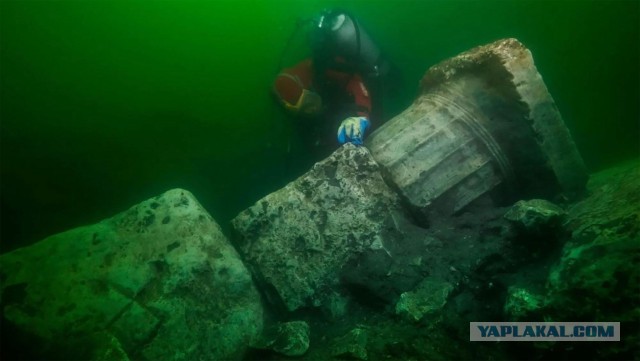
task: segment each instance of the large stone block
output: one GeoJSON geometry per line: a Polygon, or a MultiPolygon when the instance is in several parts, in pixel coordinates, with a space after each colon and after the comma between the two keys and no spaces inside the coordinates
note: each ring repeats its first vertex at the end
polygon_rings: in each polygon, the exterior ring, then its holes
{"type": "MultiPolygon", "coordinates": [[[[285,306],[289,310],[312,306],[324,306],[329,309],[339,290],[342,275],[346,272],[357,273],[355,260],[365,253],[372,257],[377,254],[382,261],[377,264],[377,271],[387,275],[391,256],[387,248],[399,243],[402,236],[398,229],[396,220],[404,219],[398,196],[384,182],[377,164],[371,157],[367,149],[347,144],[335,152],[328,158],[318,163],[307,173],[282,189],[267,196],[240,214],[231,222],[237,233],[237,245],[245,260],[273,302],[285,306]],[[350,260],[355,262],[345,267],[350,260]]],[[[387,282],[378,286],[366,284],[379,294],[389,293],[381,287],[395,287],[386,277],[387,282]]]]}
{"type": "Polygon", "coordinates": [[[112,218],[52,236],[31,246],[0,256],[3,316],[19,329],[32,335],[41,342],[42,351],[34,356],[42,358],[99,358],[105,354],[126,353],[131,359],[156,360],[231,359],[239,357],[249,342],[260,334],[262,327],[262,309],[259,295],[247,270],[217,224],[188,191],[175,189],[143,202],[112,218]],[[73,349],[77,344],[94,345],[87,350],[73,349]]]}
{"type": "Polygon", "coordinates": [[[531,52],[515,39],[506,39],[472,49],[429,68],[422,81],[422,92],[413,105],[378,129],[367,139],[366,144],[375,159],[389,171],[392,179],[411,203],[428,211],[446,214],[456,213],[474,200],[497,189],[509,199],[552,198],[562,194],[572,197],[582,192],[587,180],[586,169],[556,106],[533,62],[531,52]]]}
{"type": "Polygon", "coordinates": [[[597,355],[601,359],[638,359],[640,355],[640,269],[640,193],[640,161],[634,161],[594,174],[588,184],[590,196],[569,208],[565,225],[572,234],[571,239],[564,245],[561,257],[550,270],[544,308],[545,316],[554,321],[577,319],[590,322],[596,321],[609,322],[613,320],[621,322],[621,342],[598,342],[581,349],[581,355],[597,355]]]}
{"type": "MultiPolygon", "coordinates": [[[[566,225],[572,233],[572,239],[565,244],[561,260],[551,270],[548,282],[549,301],[563,313],[585,317],[596,317],[604,315],[614,315],[611,319],[640,321],[640,272],[637,264],[640,259],[640,184],[637,179],[640,174],[640,162],[636,161],[594,175],[592,180],[589,184],[590,196],[569,209],[566,225]],[[584,297],[576,298],[574,294],[579,294],[584,297]]],[[[636,332],[636,337],[640,336],[640,332],[636,332]]]]}

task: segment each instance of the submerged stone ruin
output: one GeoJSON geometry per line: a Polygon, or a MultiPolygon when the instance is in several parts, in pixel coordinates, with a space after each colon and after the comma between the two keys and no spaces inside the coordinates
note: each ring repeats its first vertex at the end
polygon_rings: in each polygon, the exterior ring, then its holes
{"type": "Polygon", "coordinates": [[[17,330],[13,345],[15,357],[21,359],[162,360],[227,359],[240,357],[251,340],[256,339],[262,331],[263,311],[259,295],[245,266],[217,224],[187,190],[175,189],[141,203],[120,214],[96,224],[78,228],[52,236],[33,245],[0,256],[3,323],[3,332],[8,332],[8,322],[17,330]]]}
{"type": "Polygon", "coordinates": [[[421,81],[421,93],[409,108],[382,126],[367,139],[366,144],[375,159],[389,174],[393,182],[412,205],[433,213],[450,215],[459,211],[478,198],[491,193],[502,202],[525,198],[542,197],[552,199],[562,194],[573,199],[583,191],[587,181],[587,171],[555,104],[534,64],[531,52],[515,39],[507,39],[475,48],[431,67],[421,81]]]}
{"type": "MultiPolygon", "coordinates": [[[[364,147],[357,147],[350,144],[341,148],[328,158],[316,164],[309,172],[280,190],[269,195],[236,217],[231,223],[237,233],[236,244],[253,273],[264,285],[269,301],[283,305],[289,312],[304,307],[325,306],[334,313],[342,313],[333,303],[340,303],[343,297],[336,289],[344,275],[344,265],[359,254],[375,254],[383,263],[388,257],[385,245],[399,243],[403,238],[398,229],[397,223],[406,222],[399,198],[387,185],[382,178],[379,167],[364,147]]],[[[386,289],[378,290],[380,294],[390,293],[400,285],[388,285],[386,289]]]]}
{"type": "MultiPolygon", "coordinates": [[[[443,247],[442,240],[429,238],[429,230],[420,227],[436,221],[427,215],[450,216],[482,197],[493,196],[503,202],[534,197],[553,199],[562,195],[574,197],[584,190],[587,178],[585,167],[554,104],[533,64],[530,52],[513,38],[473,49],[431,68],[423,78],[422,93],[412,106],[377,130],[367,139],[366,149],[346,145],[288,186],[264,198],[232,221],[240,251],[256,276],[270,292],[270,298],[284,304],[290,312],[304,306],[322,306],[334,313],[333,304],[347,292],[359,289],[385,300],[394,300],[420,283],[425,276],[441,273],[442,261],[434,258],[432,248],[443,247]],[[400,196],[392,191],[399,188],[400,196]],[[383,181],[385,175],[390,186],[383,181]],[[498,197],[508,192],[508,197],[498,197]]],[[[471,262],[479,262],[492,253],[499,253],[503,245],[494,244],[486,250],[475,250],[471,262]]],[[[445,291],[460,280],[458,274],[438,275],[437,283],[445,291]]],[[[452,238],[445,247],[472,247],[474,243],[452,238]]],[[[493,209],[484,209],[482,214],[490,214],[493,209]]]]}
{"type": "Polygon", "coordinates": [[[3,328],[13,331],[12,357],[25,359],[64,358],[108,360],[279,359],[286,357],[308,360],[343,359],[511,359],[519,357],[581,359],[639,358],[640,273],[635,266],[640,259],[640,163],[636,162],[589,177],[561,117],[533,63],[530,52],[515,39],[506,39],[470,50],[430,68],[422,82],[422,92],[412,106],[373,133],[362,148],[347,144],[285,187],[260,200],[233,219],[230,241],[192,195],[184,190],[174,189],[102,222],[55,235],[33,245],[0,256],[3,328]],[[622,343],[595,342],[576,349],[564,343],[522,343],[513,347],[498,343],[469,343],[469,321],[622,321],[622,343]]]}

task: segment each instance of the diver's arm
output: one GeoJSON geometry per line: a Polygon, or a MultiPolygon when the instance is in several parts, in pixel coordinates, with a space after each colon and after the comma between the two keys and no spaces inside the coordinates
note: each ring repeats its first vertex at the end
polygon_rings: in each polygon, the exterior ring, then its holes
{"type": "Polygon", "coordinates": [[[354,74],[350,79],[346,87],[347,91],[352,95],[357,111],[356,115],[359,116],[369,118],[371,111],[371,101],[368,90],[361,78],[359,74],[354,74]]]}
{"type": "Polygon", "coordinates": [[[337,138],[339,143],[343,144],[349,142],[358,145],[362,145],[367,131],[371,126],[369,118],[371,111],[371,100],[368,91],[361,78],[358,74],[354,74],[349,78],[345,89],[354,100],[355,110],[356,114],[343,120],[338,129],[337,138]]]}
{"type": "Polygon", "coordinates": [[[273,86],[273,90],[277,98],[282,102],[286,102],[292,104],[296,104],[300,96],[302,89],[307,89],[311,88],[313,70],[312,72],[312,64],[310,59],[306,59],[291,67],[282,69],[274,81],[273,86]]]}

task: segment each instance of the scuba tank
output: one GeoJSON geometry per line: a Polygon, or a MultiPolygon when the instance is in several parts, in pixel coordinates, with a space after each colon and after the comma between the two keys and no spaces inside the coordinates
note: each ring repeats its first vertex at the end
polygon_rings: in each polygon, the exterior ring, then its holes
{"type": "Polygon", "coordinates": [[[340,9],[325,9],[313,20],[310,36],[313,60],[315,65],[316,81],[317,86],[321,88],[326,87],[327,83],[323,80],[326,69],[331,69],[350,74],[359,74],[363,79],[369,91],[373,104],[371,118],[379,121],[387,119],[386,108],[387,99],[391,99],[400,87],[402,82],[401,75],[398,69],[391,63],[354,16],[348,12],[340,9]],[[342,62],[336,60],[341,57],[342,62]]]}
{"type": "Polygon", "coordinates": [[[322,67],[326,67],[335,62],[335,56],[342,57],[352,67],[351,71],[358,71],[367,78],[376,78],[387,75],[390,65],[385,61],[379,48],[355,18],[347,12],[336,9],[329,9],[322,12],[314,22],[311,37],[311,42],[315,60],[322,67]]]}
{"type": "Polygon", "coordinates": [[[302,33],[307,32],[313,62],[314,86],[326,98],[338,93],[331,91],[335,84],[331,84],[325,76],[327,70],[333,70],[348,74],[359,74],[365,83],[375,107],[372,108],[372,119],[384,120],[388,118],[385,113],[387,98],[392,99],[398,91],[402,82],[402,77],[397,67],[391,63],[354,16],[349,12],[339,9],[325,9],[313,18],[299,18],[281,54],[277,72],[282,69],[285,55],[296,37],[302,33]]]}

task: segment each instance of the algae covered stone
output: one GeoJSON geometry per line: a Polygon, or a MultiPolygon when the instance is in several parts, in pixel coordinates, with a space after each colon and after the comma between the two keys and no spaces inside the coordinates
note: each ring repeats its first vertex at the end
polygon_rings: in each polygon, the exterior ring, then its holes
{"type": "Polygon", "coordinates": [[[413,321],[419,321],[426,315],[440,311],[447,301],[449,294],[453,289],[453,285],[444,281],[427,278],[420,283],[413,291],[403,293],[397,303],[395,308],[396,314],[402,315],[413,321]]]}
{"type": "Polygon", "coordinates": [[[369,329],[362,327],[358,327],[353,329],[346,334],[336,339],[333,343],[331,348],[331,352],[334,357],[355,359],[364,360],[368,360],[368,355],[367,348],[369,336],[369,329]]]}
{"type": "Polygon", "coordinates": [[[0,256],[3,316],[15,326],[41,340],[42,354],[38,357],[87,358],[126,353],[117,358],[158,360],[231,359],[240,357],[249,341],[262,331],[262,309],[259,296],[249,273],[217,224],[189,192],[181,189],[174,189],[137,205],[122,213],[93,225],[81,227],[49,237],[33,245],[0,256]],[[97,349],[68,351],[71,340],[86,339],[88,343],[96,343],[96,334],[109,334],[109,340],[97,349]]]}
{"type": "MultiPolygon", "coordinates": [[[[507,297],[504,307],[504,313],[509,317],[508,319],[512,321],[528,321],[536,312],[540,310],[543,305],[544,297],[540,295],[536,294],[525,288],[513,286],[508,288],[507,297]]],[[[529,321],[535,321],[533,318],[529,321]]]]}
{"type": "MultiPolygon", "coordinates": [[[[393,217],[401,217],[402,209],[398,195],[389,188],[383,179],[378,164],[374,161],[366,148],[346,144],[326,159],[318,163],[308,172],[285,187],[265,197],[233,219],[232,223],[237,235],[236,239],[240,252],[272,303],[283,306],[290,311],[305,307],[323,307],[333,310],[332,301],[340,289],[341,275],[346,269],[345,265],[365,252],[374,252],[388,258],[385,245],[400,242],[401,234],[396,228],[393,217]]],[[[383,262],[379,267],[386,267],[383,262]]],[[[389,273],[385,268],[383,274],[389,273]]]]}
{"type": "Polygon", "coordinates": [[[640,185],[638,181],[640,174],[640,162],[636,161],[593,174],[589,183],[590,196],[569,209],[566,225],[572,233],[571,239],[564,247],[561,259],[551,270],[548,280],[548,290],[545,301],[546,313],[553,320],[612,321],[621,322],[621,342],[604,345],[599,349],[594,349],[602,359],[637,359],[640,354],[640,332],[638,328],[640,321],[640,245],[640,185]]]}
{"type": "Polygon", "coordinates": [[[504,217],[518,226],[529,232],[534,232],[558,226],[563,220],[566,212],[558,206],[548,201],[541,199],[533,199],[531,200],[523,200],[516,202],[510,210],[506,213],[504,217]]]}
{"type": "Polygon", "coordinates": [[[269,349],[286,356],[301,356],[305,354],[309,348],[310,342],[310,328],[306,321],[291,321],[281,323],[265,328],[264,336],[253,347],[261,349],[269,349]]]}

